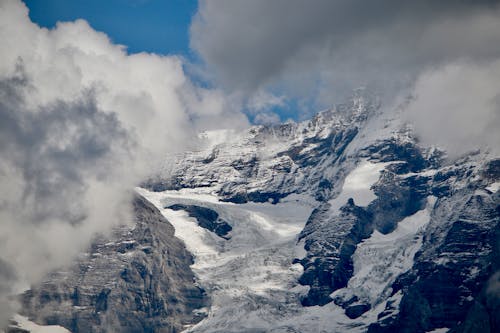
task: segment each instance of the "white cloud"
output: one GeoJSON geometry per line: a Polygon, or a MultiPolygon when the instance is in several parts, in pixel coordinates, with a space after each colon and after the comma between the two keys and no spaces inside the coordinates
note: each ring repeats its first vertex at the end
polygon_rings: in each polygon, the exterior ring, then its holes
{"type": "Polygon", "coordinates": [[[406,109],[404,114],[408,121],[413,124],[424,144],[440,146],[449,152],[450,157],[469,151],[484,148],[491,150],[494,154],[499,154],[500,133],[498,129],[500,128],[500,59],[489,62],[478,63],[464,62],[457,62],[436,70],[426,72],[419,77],[412,92],[413,98],[406,109]]]}
{"type": "Polygon", "coordinates": [[[256,124],[267,125],[271,125],[280,123],[280,118],[278,114],[271,112],[268,111],[264,112],[258,112],[254,118],[254,123],[256,124]]]}
{"type": "Polygon", "coordinates": [[[73,255],[86,246],[95,232],[106,232],[112,225],[131,219],[128,210],[132,187],[158,165],[166,155],[186,148],[196,129],[221,126],[246,126],[246,117],[232,110],[221,91],[198,88],[184,75],[181,58],[143,53],[128,55],[122,46],[112,44],[106,35],[95,31],[83,20],[59,24],[52,30],[41,28],[29,20],[27,8],[20,0],[1,0],[0,5],[0,144],[0,279],[0,327],[10,314],[5,297],[21,283],[34,283],[50,270],[69,261],[73,255]]]}
{"type": "Polygon", "coordinates": [[[247,104],[249,109],[254,112],[260,112],[269,110],[275,107],[284,107],[286,98],[282,94],[281,96],[277,96],[268,92],[264,90],[259,90],[249,98],[249,100],[247,104]]]}

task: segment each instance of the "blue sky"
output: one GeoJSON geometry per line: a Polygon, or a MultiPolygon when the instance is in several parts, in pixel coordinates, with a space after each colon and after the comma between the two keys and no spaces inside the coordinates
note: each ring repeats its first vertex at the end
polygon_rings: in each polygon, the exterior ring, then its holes
{"type": "Polygon", "coordinates": [[[79,18],[87,20],[94,29],[104,32],[116,43],[127,46],[130,54],[144,51],[162,54],[179,54],[190,58],[192,54],[189,49],[189,27],[191,20],[197,9],[197,0],[24,0],[30,11],[30,18],[41,26],[50,28],[55,26],[57,21],[72,21],[79,18]]]}

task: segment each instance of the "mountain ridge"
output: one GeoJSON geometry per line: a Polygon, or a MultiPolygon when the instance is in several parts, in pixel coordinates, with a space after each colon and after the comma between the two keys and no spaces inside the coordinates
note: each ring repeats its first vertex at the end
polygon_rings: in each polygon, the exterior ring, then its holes
{"type": "Polygon", "coordinates": [[[175,227],[175,237],[180,238],[194,257],[191,269],[210,299],[207,316],[195,325],[186,328],[186,332],[426,332],[437,330],[456,332],[495,332],[500,328],[497,317],[500,297],[498,286],[500,218],[500,159],[485,152],[470,153],[454,160],[447,159],[445,152],[434,147],[423,147],[411,130],[397,115],[383,112],[377,99],[359,89],[348,102],[320,113],[309,121],[271,126],[255,126],[241,133],[230,131],[207,132],[199,138],[203,144],[195,151],[179,156],[166,167],[166,172],[143,183],[138,191],[175,227]],[[216,235],[214,221],[224,222],[224,234],[216,235]]]}

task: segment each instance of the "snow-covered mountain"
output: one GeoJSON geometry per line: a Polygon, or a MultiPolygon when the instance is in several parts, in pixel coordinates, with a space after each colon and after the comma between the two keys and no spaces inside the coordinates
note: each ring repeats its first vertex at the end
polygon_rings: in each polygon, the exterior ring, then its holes
{"type": "Polygon", "coordinates": [[[309,121],[271,126],[255,126],[244,132],[224,131],[207,132],[200,136],[200,149],[181,156],[166,167],[165,173],[147,181],[137,191],[141,204],[135,229],[121,232],[116,239],[97,240],[87,255],[80,257],[73,267],[50,275],[45,282],[24,294],[22,314],[40,324],[61,325],[75,332],[360,332],[498,332],[500,328],[500,241],[500,158],[480,150],[451,161],[437,147],[421,147],[409,127],[400,122],[397,113],[382,112],[376,99],[358,90],[349,101],[330,110],[321,112],[309,121]],[[184,247],[194,256],[192,263],[184,247]]]}

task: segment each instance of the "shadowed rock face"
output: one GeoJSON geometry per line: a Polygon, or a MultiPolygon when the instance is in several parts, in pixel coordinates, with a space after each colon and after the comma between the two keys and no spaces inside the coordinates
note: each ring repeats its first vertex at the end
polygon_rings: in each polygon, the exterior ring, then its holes
{"type": "Polygon", "coordinates": [[[351,258],[359,242],[370,235],[372,231],[371,215],[361,208],[351,204],[344,206],[339,216],[330,216],[330,205],[326,203],[313,212],[299,238],[305,240],[305,249],[308,255],[299,262],[304,266],[304,272],[299,281],[302,284],[310,286],[308,294],[302,301],[304,306],[323,305],[333,301],[329,296],[333,291],[345,287],[353,272],[353,263],[351,258]]]}
{"type": "Polygon", "coordinates": [[[498,320],[500,293],[498,286],[499,269],[498,260],[500,233],[500,225],[499,210],[500,198],[498,194],[491,196],[473,192],[464,189],[449,197],[443,197],[437,203],[434,216],[427,230],[422,248],[415,258],[415,263],[412,269],[398,278],[393,285],[393,293],[401,291],[403,295],[398,312],[393,317],[383,313],[378,316],[384,319],[370,326],[369,332],[392,332],[396,329],[400,332],[423,332],[442,327],[451,328],[451,332],[497,332],[500,328],[498,320]]]}
{"type": "Polygon", "coordinates": [[[111,237],[101,237],[94,242],[87,253],[83,254],[72,267],[53,273],[40,285],[34,287],[22,295],[23,312],[38,323],[48,325],[61,325],[74,332],[180,332],[184,325],[195,323],[203,318],[195,311],[205,306],[207,301],[204,291],[195,285],[194,276],[190,268],[192,257],[186,250],[183,243],[174,237],[174,229],[158,210],[143,198],[136,198],[133,204],[136,217],[136,227],[123,226],[116,228],[111,237]]]}
{"type": "MultiPolygon", "coordinates": [[[[352,256],[358,244],[372,234],[373,230],[377,230],[385,234],[394,230],[398,222],[423,208],[428,189],[427,179],[412,179],[398,177],[397,173],[389,170],[382,172],[379,181],[372,187],[377,197],[368,207],[358,207],[352,199],[346,202],[339,215],[332,214],[329,203],[321,204],[311,215],[299,238],[305,240],[306,257],[300,261],[304,268],[304,273],[299,281],[303,284],[311,287],[303,302],[305,306],[323,305],[332,301],[331,293],[346,286],[353,273],[353,267],[352,256]]],[[[364,157],[377,157],[373,160],[386,162],[398,161],[390,167],[398,171],[402,168],[406,170],[412,170],[424,164],[422,155],[416,146],[407,143],[403,145],[394,140],[390,140],[366,149],[364,157]]],[[[348,317],[359,317],[361,310],[368,310],[369,306],[364,305],[350,308],[348,317]]],[[[352,303],[342,304],[345,309],[352,303]]]]}

